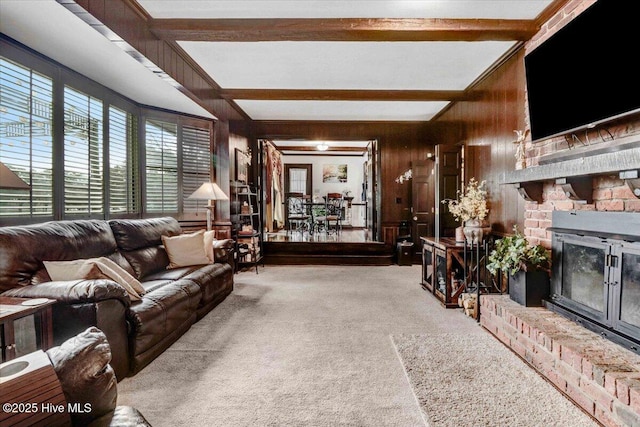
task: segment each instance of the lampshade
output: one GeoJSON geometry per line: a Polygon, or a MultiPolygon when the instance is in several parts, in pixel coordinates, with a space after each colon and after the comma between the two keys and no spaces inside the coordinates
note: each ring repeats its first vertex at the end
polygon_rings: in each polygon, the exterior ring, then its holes
{"type": "Polygon", "coordinates": [[[228,196],[224,193],[216,183],[209,182],[205,182],[187,198],[191,199],[204,200],[229,200],[228,196]]]}
{"type": "Polygon", "coordinates": [[[0,188],[7,189],[30,189],[31,187],[16,174],[12,171],[6,166],[0,162],[0,188]]]}

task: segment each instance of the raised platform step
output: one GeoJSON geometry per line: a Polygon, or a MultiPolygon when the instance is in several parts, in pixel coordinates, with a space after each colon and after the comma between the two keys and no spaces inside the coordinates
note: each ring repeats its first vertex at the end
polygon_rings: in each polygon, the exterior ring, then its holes
{"type": "Polygon", "coordinates": [[[379,242],[264,242],[265,263],[283,265],[392,265],[394,252],[392,247],[379,242]]]}

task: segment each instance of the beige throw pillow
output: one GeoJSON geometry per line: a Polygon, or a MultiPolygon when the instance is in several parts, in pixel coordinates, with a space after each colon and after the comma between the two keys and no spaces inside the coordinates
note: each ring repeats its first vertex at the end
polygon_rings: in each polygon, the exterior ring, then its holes
{"type": "Polygon", "coordinates": [[[90,279],[107,278],[117,283],[125,289],[129,295],[131,300],[137,301],[141,299],[141,295],[144,295],[145,290],[139,281],[111,259],[104,257],[94,259],[90,259],[85,262],[93,267],[91,269],[84,277],[90,279]]]}
{"type": "Polygon", "coordinates": [[[42,261],[48,274],[52,281],[64,281],[84,279],[86,274],[91,270],[91,266],[86,264],[87,259],[76,259],[78,260],[64,261],[42,261]]]}
{"type": "Polygon", "coordinates": [[[215,261],[213,242],[217,239],[215,237],[216,230],[204,231],[204,250],[206,255],[210,262],[210,263],[214,263],[215,261]]]}
{"type": "Polygon", "coordinates": [[[131,300],[135,301],[140,300],[145,291],[140,282],[134,277],[116,263],[108,258],[104,257],[99,258],[85,259],[81,259],[69,261],[45,261],[43,262],[50,277],[53,281],[59,281],[89,279],[108,279],[117,283],[125,289],[129,295],[131,300]]]}
{"type": "Polygon", "coordinates": [[[184,234],[170,237],[166,236],[162,236],[162,241],[169,258],[170,263],[167,268],[170,269],[187,266],[197,265],[210,264],[211,262],[205,253],[204,244],[204,230],[188,234],[184,234]]]}

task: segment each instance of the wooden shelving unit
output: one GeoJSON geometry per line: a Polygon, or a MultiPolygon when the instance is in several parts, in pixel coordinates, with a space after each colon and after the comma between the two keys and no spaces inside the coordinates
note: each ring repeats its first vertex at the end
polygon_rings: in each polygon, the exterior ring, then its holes
{"type": "Polygon", "coordinates": [[[233,202],[231,207],[232,237],[236,241],[235,260],[236,273],[241,268],[247,266],[254,266],[257,275],[258,273],[258,263],[263,261],[263,244],[259,192],[259,188],[242,183],[232,183],[231,187],[233,196],[233,202]]]}

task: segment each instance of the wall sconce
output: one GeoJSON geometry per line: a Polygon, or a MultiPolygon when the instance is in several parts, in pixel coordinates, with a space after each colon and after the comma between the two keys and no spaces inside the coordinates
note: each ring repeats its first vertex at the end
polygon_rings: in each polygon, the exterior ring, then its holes
{"type": "Polygon", "coordinates": [[[396,183],[403,184],[403,182],[412,179],[412,169],[409,169],[402,174],[398,176],[395,180],[396,183]]]}

